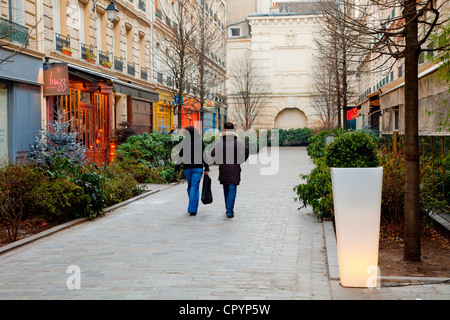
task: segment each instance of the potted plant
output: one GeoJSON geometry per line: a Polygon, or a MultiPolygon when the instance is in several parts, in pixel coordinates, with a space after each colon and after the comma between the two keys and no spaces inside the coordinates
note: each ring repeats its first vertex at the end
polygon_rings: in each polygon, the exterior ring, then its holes
{"type": "Polygon", "coordinates": [[[62,53],[66,55],[71,56],[73,51],[71,47],[69,46],[64,45],[61,49],[62,53]]]}
{"type": "Polygon", "coordinates": [[[331,178],[336,231],[340,278],[341,285],[347,287],[376,287],[378,276],[378,252],[381,206],[383,169],[380,165],[380,159],[374,137],[371,133],[363,131],[351,131],[337,137],[325,147],[325,162],[331,169],[331,178]]]}
{"type": "Polygon", "coordinates": [[[109,68],[109,70],[112,66],[112,62],[110,62],[105,59],[103,59],[102,62],[102,66],[106,68],[109,68]]]}
{"type": "Polygon", "coordinates": [[[96,56],[93,51],[87,48],[85,50],[85,59],[86,61],[91,63],[95,63],[96,56]]]}

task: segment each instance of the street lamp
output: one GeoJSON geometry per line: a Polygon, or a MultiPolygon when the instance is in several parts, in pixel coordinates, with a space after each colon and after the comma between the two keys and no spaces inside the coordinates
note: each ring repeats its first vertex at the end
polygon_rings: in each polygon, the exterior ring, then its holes
{"type": "Polygon", "coordinates": [[[118,11],[119,11],[112,0],[111,2],[107,7],[106,9],[107,19],[111,21],[112,22],[114,22],[118,20],[118,11]]]}
{"type": "MultiPolygon", "coordinates": [[[[107,18],[112,22],[114,22],[118,20],[118,10],[114,3],[114,1],[111,1],[109,5],[107,6],[106,10],[107,18]]],[[[92,0],[93,2],[93,6],[92,11],[95,12],[96,6],[98,0],[92,0]]]]}

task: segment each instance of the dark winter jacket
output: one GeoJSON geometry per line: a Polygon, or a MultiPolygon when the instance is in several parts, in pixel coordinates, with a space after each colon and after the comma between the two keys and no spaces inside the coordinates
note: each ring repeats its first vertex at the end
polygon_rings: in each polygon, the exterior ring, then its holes
{"type": "Polygon", "coordinates": [[[175,170],[177,173],[180,169],[182,163],[183,165],[183,169],[202,168],[206,171],[210,171],[209,166],[204,160],[203,154],[205,147],[203,140],[195,138],[188,141],[190,143],[184,143],[184,141],[178,146],[175,147],[179,155],[179,161],[175,161],[175,170]]]}
{"type": "Polygon", "coordinates": [[[249,158],[249,152],[244,142],[238,139],[237,135],[233,132],[225,132],[220,139],[215,143],[214,148],[211,153],[211,155],[215,161],[215,163],[219,165],[219,180],[221,184],[232,184],[239,185],[241,178],[241,165],[249,158]]]}

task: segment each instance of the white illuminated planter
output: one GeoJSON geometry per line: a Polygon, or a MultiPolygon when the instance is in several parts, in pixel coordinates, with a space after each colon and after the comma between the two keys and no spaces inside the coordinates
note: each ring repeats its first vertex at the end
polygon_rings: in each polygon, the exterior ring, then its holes
{"type": "Polygon", "coordinates": [[[383,168],[378,167],[374,168],[331,168],[331,173],[336,231],[340,279],[341,285],[345,287],[376,287],[378,275],[378,260],[379,238],[383,168]]]}

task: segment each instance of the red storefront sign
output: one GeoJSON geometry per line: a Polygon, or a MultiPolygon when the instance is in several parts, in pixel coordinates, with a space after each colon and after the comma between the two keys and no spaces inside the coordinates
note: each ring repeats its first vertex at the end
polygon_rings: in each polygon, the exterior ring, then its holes
{"type": "Polygon", "coordinates": [[[347,120],[351,120],[358,117],[358,111],[356,107],[354,108],[350,109],[352,110],[347,111],[347,120]]]}
{"type": "Polygon", "coordinates": [[[67,64],[61,63],[55,63],[51,64],[44,64],[44,96],[51,96],[68,95],[70,92],[69,83],[68,68],[67,64]]]}

